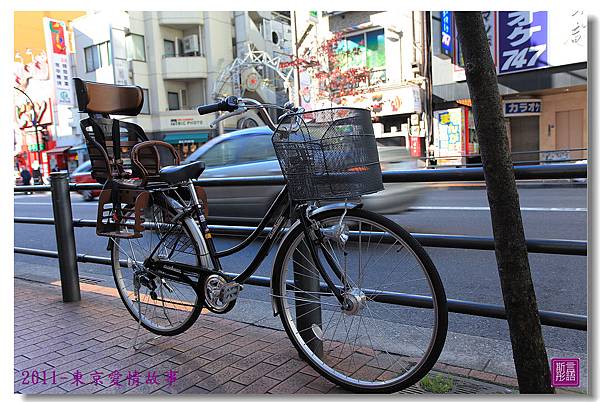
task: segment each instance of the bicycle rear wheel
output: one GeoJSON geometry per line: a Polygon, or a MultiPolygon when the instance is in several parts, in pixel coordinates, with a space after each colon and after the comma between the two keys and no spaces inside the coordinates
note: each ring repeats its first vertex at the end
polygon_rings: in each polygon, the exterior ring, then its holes
{"type": "Polygon", "coordinates": [[[326,211],[314,217],[325,232],[341,223],[349,230],[349,238],[345,244],[336,236],[324,237],[318,251],[320,261],[344,296],[344,305],[340,303],[317,270],[308,250],[302,226],[295,227],[282,244],[276,258],[273,279],[273,296],[285,330],[299,352],[311,366],[331,381],[356,392],[394,392],[416,383],[434,366],[444,345],[447,329],[447,312],[446,297],[439,275],[427,253],[413,237],[394,222],[380,215],[354,208],[342,216],[343,210],[326,211]],[[346,279],[345,284],[329,266],[323,252],[329,253],[346,279]]]}
{"type": "Polygon", "coordinates": [[[144,263],[161,240],[162,244],[155,255],[162,260],[200,266],[200,252],[192,234],[193,226],[191,219],[174,223],[171,219],[176,214],[157,199],[152,201],[144,214],[146,228],[140,238],[111,238],[112,251],[111,256],[114,280],[120,296],[129,312],[144,328],[158,335],[171,336],[184,332],[195,322],[201,312],[203,304],[196,291],[201,278],[199,274],[186,273],[186,281],[176,280],[152,269],[148,269],[144,263]]]}

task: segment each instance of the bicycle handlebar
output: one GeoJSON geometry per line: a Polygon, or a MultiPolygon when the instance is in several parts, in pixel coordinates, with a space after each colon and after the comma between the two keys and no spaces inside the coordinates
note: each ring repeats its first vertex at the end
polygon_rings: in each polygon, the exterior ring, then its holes
{"type": "Polygon", "coordinates": [[[273,121],[271,117],[265,110],[268,107],[274,107],[282,109],[291,109],[291,107],[281,107],[274,105],[263,104],[255,99],[249,98],[240,98],[233,96],[228,96],[228,97],[219,102],[205,105],[197,107],[198,114],[203,115],[222,111],[231,112],[228,114],[220,116],[211,123],[211,127],[217,123],[230,117],[244,113],[249,109],[255,109],[261,118],[271,130],[275,131],[277,128],[277,124],[273,121]],[[253,106],[249,108],[248,106],[253,106]]]}
{"type": "Polygon", "coordinates": [[[216,103],[200,106],[197,110],[200,115],[203,115],[220,111],[227,111],[231,112],[237,110],[238,106],[238,98],[234,96],[229,96],[221,101],[216,103]]]}

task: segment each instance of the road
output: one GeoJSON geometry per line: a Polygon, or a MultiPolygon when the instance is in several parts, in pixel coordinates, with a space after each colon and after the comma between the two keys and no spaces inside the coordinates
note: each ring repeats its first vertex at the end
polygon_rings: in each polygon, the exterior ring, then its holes
{"type": "MultiPolygon", "coordinates": [[[[451,187],[430,189],[411,211],[390,217],[413,233],[429,233],[486,236],[491,237],[492,231],[485,190],[478,187],[451,187]]],[[[583,186],[521,186],[519,190],[526,238],[587,240],[587,188],[583,186]]],[[[485,251],[436,248],[427,248],[441,275],[448,298],[495,304],[502,304],[501,291],[493,251],[485,251]]],[[[539,309],[587,315],[587,257],[538,254],[529,255],[539,309]]],[[[509,341],[508,326],[504,320],[475,317],[452,313],[449,318],[449,332],[503,341],[509,341]]],[[[15,228],[15,246],[56,250],[53,226],[17,224],[15,228]]],[[[58,278],[57,261],[52,259],[20,255],[15,255],[15,275],[42,280],[58,278]]],[[[572,330],[544,327],[544,334],[547,347],[582,353],[587,353],[586,332],[572,330]]],[[[14,216],[27,217],[53,217],[49,194],[30,195],[15,195],[14,216]]],[[[94,229],[80,227],[76,230],[77,252],[93,255],[108,256],[105,239],[96,237],[94,229]]],[[[222,262],[227,272],[241,272],[258,247],[254,245],[239,254],[225,258],[222,262]]],[[[112,283],[109,267],[90,264],[80,264],[81,278],[105,280],[109,287],[112,283]]],[[[72,194],[74,218],[95,219],[97,202],[85,203],[78,194],[72,194]]],[[[268,300],[267,289],[247,286],[243,292],[246,299],[268,300]]],[[[260,268],[256,275],[269,276],[272,262],[272,255],[260,268]]],[[[221,238],[216,241],[219,249],[236,244],[240,239],[221,238]]]]}

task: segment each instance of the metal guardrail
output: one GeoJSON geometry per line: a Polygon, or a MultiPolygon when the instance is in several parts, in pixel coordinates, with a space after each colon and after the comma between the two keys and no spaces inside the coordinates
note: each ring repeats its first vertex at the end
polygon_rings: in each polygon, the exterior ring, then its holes
{"type": "MultiPolygon", "coordinates": [[[[424,247],[445,248],[456,248],[474,250],[495,250],[494,239],[490,237],[434,234],[411,233],[424,247]]],[[[536,253],[587,256],[587,242],[579,240],[535,239],[529,239],[526,241],[528,253],[536,253]]],[[[214,225],[209,224],[209,228],[213,234],[218,235],[241,236],[248,236],[254,231],[255,227],[249,226],[214,225]]],[[[51,218],[19,217],[14,217],[14,223],[25,224],[31,224],[54,225],[55,221],[51,218]]],[[[83,227],[96,228],[96,220],[80,219],[75,219],[72,221],[73,227],[83,227]]],[[[265,236],[270,232],[271,227],[265,227],[260,235],[265,236]]]]}
{"type": "MultiPolygon", "coordinates": [[[[386,171],[382,173],[383,181],[387,183],[428,182],[480,181],[484,181],[483,168],[452,168],[425,170],[386,171]]],[[[551,165],[527,166],[514,166],[515,180],[571,179],[576,178],[587,178],[587,164],[567,164],[558,166],[551,165]]],[[[199,179],[194,181],[195,184],[203,186],[228,186],[285,185],[285,180],[282,175],[272,176],[240,177],[199,179]]],[[[36,186],[19,186],[14,188],[14,192],[36,192],[50,191],[50,185],[38,185],[36,186]]],[[[102,189],[102,185],[93,183],[79,184],[69,183],[69,191],[86,190],[97,190],[102,189]]]]}
{"type": "MultiPolygon", "coordinates": [[[[47,191],[54,187],[54,192],[63,192],[62,204],[53,205],[54,218],[37,218],[15,217],[14,223],[55,225],[57,220],[62,220],[63,230],[57,229],[57,238],[75,250],[75,240],[72,227],[95,227],[95,220],[73,219],[70,208],[70,191],[96,189],[102,189],[102,184],[67,184],[68,175],[64,173],[52,173],[51,178],[52,186],[27,186],[15,187],[14,192],[47,191]],[[63,185],[54,185],[54,181],[60,181],[63,185]]],[[[63,289],[63,301],[78,300],[79,288],[77,269],[77,262],[92,263],[107,265],[113,264],[109,258],[64,252],[65,244],[62,251],[54,251],[15,247],[15,253],[61,259],[61,282],[67,284],[63,289]],[[62,270],[63,263],[76,269],[62,270]]],[[[453,168],[445,169],[410,171],[389,171],[383,173],[384,182],[431,182],[454,181],[483,181],[483,168],[453,168]]],[[[587,178],[587,164],[555,166],[514,166],[515,178],[522,180],[568,178],[587,178]]],[[[429,234],[413,234],[423,246],[487,250],[494,250],[494,242],[492,238],[469,236],[429,234]]],[[[527,244],[528,252],[555,254],[578,255],[587,256],[587,241],[536,239],[528,239],[527,244]]],[[[506,314],[503,306],[459,300],[448,299],[449,312],[501,319],[506,319],[506,314]]],[[[587,316],[550,311],[540,311],[540,318],[543,325],[582,330],[587,330],[587,316]]],[[[280,176],[264,176],[245,178],[207,179],[196,180],[197,184],[205,186],[232,185],[284,185],[284,179],[280,176]]],[[[246,226],[209,225],[215,234],[236,235],[248,235],[254,228],[246,226]]],[[[406,305],[423,306],[423,296],[390,293],[388,302],[406,305]]],[[[258,286],[270,286],[270,278],[253,276],[246,283],[258,286]]],[[[53,194],[53,201],[60,198],[53,194]]],[[[267,232],[269,228],[265,228],[263,233],[267,232]]]]}

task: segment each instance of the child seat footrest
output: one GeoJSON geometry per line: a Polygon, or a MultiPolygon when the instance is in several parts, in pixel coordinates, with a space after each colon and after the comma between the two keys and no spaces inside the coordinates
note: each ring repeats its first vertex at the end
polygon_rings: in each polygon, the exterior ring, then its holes
{"type": "Polygon", "coordinates": [[[113,189],[106,189],[101,191],[99,199],[98,206],[96,233],[100,236],[124,238],[137,238],[141,237],[144,230],[144,209],[148,206],[149,192],[144,190],[130,189],[118,189],[118,202],[115,203],[112,194],[113,189]]]}

